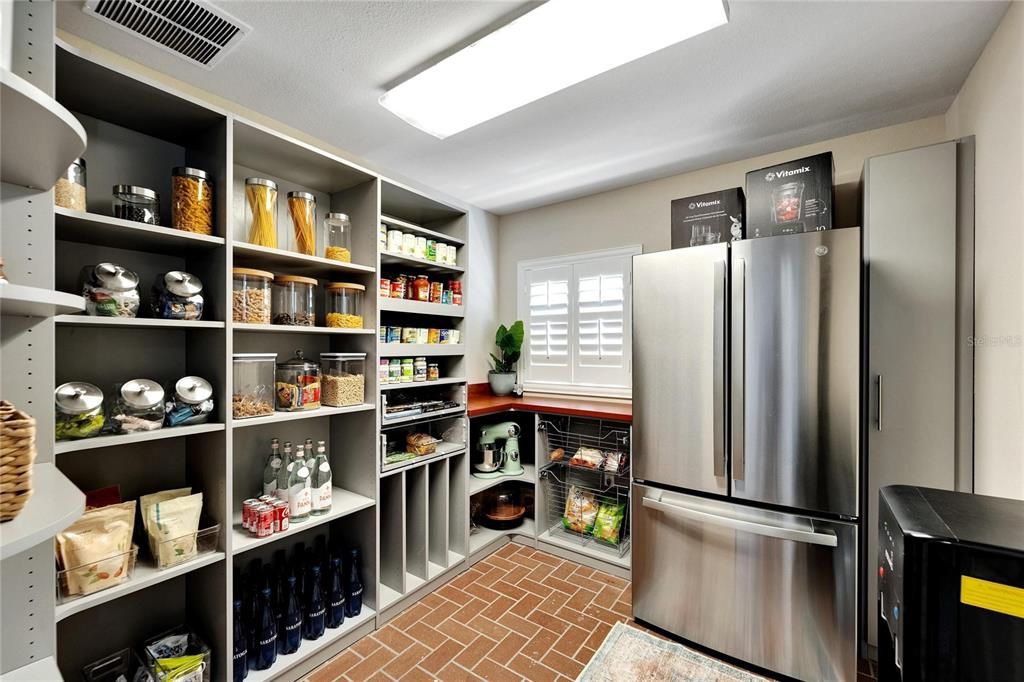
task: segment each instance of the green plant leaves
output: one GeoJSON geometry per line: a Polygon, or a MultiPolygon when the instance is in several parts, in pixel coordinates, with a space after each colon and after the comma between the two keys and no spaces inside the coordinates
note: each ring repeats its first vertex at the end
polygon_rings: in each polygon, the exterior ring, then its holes
{"type": "Polygon", "coordinates": [[[518,320],[509,327],[501,324],[496,331],[495,338],[495,343],[500,353],[500,357],[491,352],[492,365],[495,372],[510,373],[514,371],[515,363],[521,358],[521,350],[525,335],[524,323],[518,320]]]}

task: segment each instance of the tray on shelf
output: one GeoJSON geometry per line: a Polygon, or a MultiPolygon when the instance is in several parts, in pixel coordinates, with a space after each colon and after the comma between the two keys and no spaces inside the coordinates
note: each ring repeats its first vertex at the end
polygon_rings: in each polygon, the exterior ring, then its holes
{"type": "Polygon", "coordinates": [[[84,565],[57,571],[57,602],[61,604],[105,590],[112,588],[130,581],[134,572],[139,548],[133,545],[129,551],[113,555],[84,565]]]}

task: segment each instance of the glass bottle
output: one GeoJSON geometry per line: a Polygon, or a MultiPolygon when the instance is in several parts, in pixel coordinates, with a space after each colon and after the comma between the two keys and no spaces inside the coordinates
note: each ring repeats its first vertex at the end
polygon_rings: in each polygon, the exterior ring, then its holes
{"type": "Polygon", "coordinates": [[[332,473],[326,453],[325,441],[318,441],[316,458],[312,472],[313,479],[312,486],[313,491],[312,510],[312,515],[321,515],[326,514],[331,510],[332,502],[332,473]]]}
{"type": "Polygon", "coordinates": [[[314,470],[316,460],[316,456],[314,452],[312,439],[307,438],[304,444],[305,460],[307,468],[309,468],[311,475],[314,470]]]}
{"type": "Polygon", "coordinates": [[[269,669],[276,661],[277,655],[277,623],[274,617],[274,610],[271,601],[271,592],[269,587],[263,586],[259,592],[256,627],[256,655],[254,669],[259,670],[269,669]]]}
{"type": "Polygon", "coordinates": [[[277,482],[282,462],[279,452],[279,442],[277,438],[273,438],[271,442],[271,452],[267,460],[263,476],[263,489],[262,493],[266,495],[275,495],[277,488],[277,482]]]}
{"type": "Polygon", "coordinates": [[[275,494],[277,498],[285,502],[289,502],[289,479],[294,465],[294,461],[292,455],[292,446],[291,442],[285,442],[283,452],[283,459],[280,467],[279,467],[275,494]]]}
{"type": "Polygon", "coordinates": [[[281,635],[280,654],[291,654],[298,650],[302,637],[303,614],[300,606],[299,593],[296,582],[295,574],[289,574],[285,580],[285,591],[281,621],[281,635]]]}
{"type": "Polygon", "coordinates": [[[360,551],[357,547],[350,550],[350,562],[348,568],[348,578],[346,588],[346,616],[350,618],[360,615],[362,604],[363,585],[360,574],[360,551]]]}
{"type": "Polygon", "coordinates": [[[314,562],[309,568],[307,579],[308,585],[304,618],[303,637],[308,640],[315,640],[323,636],[325,629],[325,615],[326,611],[321,581],[321,569],[319,564],[314,562]]]}
{"type": "Polygon", "coordinates": [[[340,627],[344,623],[346,606],[345,604],[344,583],[341,556],[331,556],[326,592],[327,602],[326,627],[332,629],[340,627]]]}
{"type": "Polygon", "coordinates": [[[301,523],[309,519],[311,509],[311,482],[310,477],[311,473],[305,462],[302,452],[303,449],[300,445],[297,449],[291,464],[288,480],[288,495],[290,519],[290,523],[301,523]]]}
{"type": "Polygon", "coordinates": [[[248,671],[247,653],[248,649],[248,643],[243,625],[242,612],[242,598],[235,598],[233,602],[233,682],[241,682],[247,677],[248,671]]]}

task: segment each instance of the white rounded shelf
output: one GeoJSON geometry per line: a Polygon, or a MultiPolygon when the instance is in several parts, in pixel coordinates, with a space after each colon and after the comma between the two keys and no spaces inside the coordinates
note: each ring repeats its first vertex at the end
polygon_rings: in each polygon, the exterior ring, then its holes
{"type": "Polygon", "coordinates": [[[0,314],[7,315],[21,315],[39,317],[50,317],[62,314],[80,312],[84,310],[83,296],[35,287],[7,283],[0,285],[0,314]]]}
{"type": "Polygon", "coordinates": [[[32,478],[33,494],[18,516],[12,520],[0,523],[0,559],[8,558],[49,540],[80,517],[85,509],[85,495],[52,464],[37,464],[33,467],[32,478]]]}

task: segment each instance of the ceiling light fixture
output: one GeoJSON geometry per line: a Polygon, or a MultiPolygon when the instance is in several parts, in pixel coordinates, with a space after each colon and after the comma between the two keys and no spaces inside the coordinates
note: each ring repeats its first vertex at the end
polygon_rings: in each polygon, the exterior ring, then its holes
{"type": "Polygon", "coordinates": [[[391,89],[380,98],[380,104],[412,125],[442,139],[602,73],[727,23],[728,15],[724,0],[551,0],[391,89]]]}

